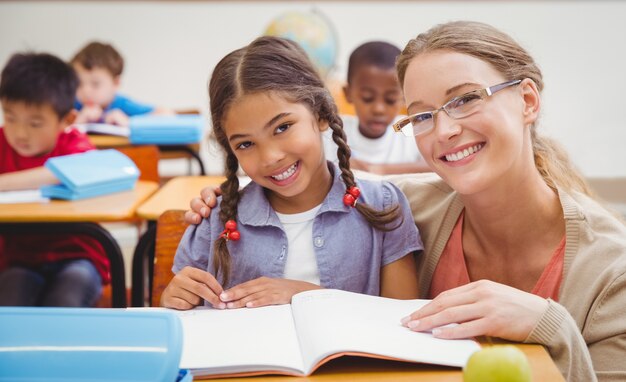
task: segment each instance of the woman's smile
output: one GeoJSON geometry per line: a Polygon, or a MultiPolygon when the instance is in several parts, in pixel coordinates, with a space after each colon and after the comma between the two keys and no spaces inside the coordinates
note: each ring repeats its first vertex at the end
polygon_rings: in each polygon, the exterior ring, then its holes
{"type": "Polygon", "coordinates": [[[473,155],[479,151],[485,146],[485,142],[480,143],[471,145],[467,147],[463,147],[458,149],[454,149],[454,152],[444,154],[439,159],[448,162],[458,162],[463,160],[473,155]]]}

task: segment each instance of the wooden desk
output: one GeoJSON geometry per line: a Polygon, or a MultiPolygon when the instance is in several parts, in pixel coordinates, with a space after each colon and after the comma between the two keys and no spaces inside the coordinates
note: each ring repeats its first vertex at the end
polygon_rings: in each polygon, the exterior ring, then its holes
{"type": "MultiPolygon", "coordinates": [[[[341,357],[341,358],[333,360],[319,368],[313,375],[304,378],[298,377],[270,376],[218,379],[212,381],[251,382],[275,382],[340,381],[375,381],[412,382],[416,381],[423,382],[463,382],[462,369],[434,365],[407,363],[359,357],[341,357]]],[[[515,344],[527,355],[532,371],[532,380],[542,382],[565,381],[545,349],[539,345],[515,344]]]]}
{"type": "Polygon", "coordinates": [[[136,216],[148,221],[148,228],[139,240],[133,256],[131,302],[132,306],[144,306],[147,298],[149,302],[154,263],[154,249],[156,234],[156,221],[162,213],[168,210],[189,210],[189,201],[200,194],[203,187],[219,185],[226,179],[222,176],[183,176],[171,179],[163,187],[137,208],[136,216]]]}
{"type": "MultiPolygon", "coordinates": [[[[181,145],[157,145],[162,154],[161,158],[170,158],[175,157],[172,153],[181,151],[190,156],[198,163],[201,175],[205,175],[206,173],[204,165],[199,155],[200,144],[196,143],[195,144],[181,145]]],[[[127,137],[94,134],[90,134],[89,139],[93,145],[100,149],[109,148],[117,148],[132,145],[127,137]]]]}
{"type": "Polygon", "coordinates": [[[156,191],[158,186],[155,182],[138,181],[134,190],[110,194],[103,196],[74,201],[52,200],[50,202],[34,203],[3,204],[0,210],[0,223],[33,222],[83,222],[87,221],[110,222],[130,219],[135,216],[135,211],[140,204],[156,191]]]}
{"type": "Polygon", "coordinates": [[[173,178],[169,181],[154,194],[137,208],[136,215],[143,219],[156,221],[161,214],[167,210],[185,210],[189,209],[189,203],[192,198],[199,196],[202,189],[208,186],[219,186],[226,178],[222,176],[182,176],[173,178]]]}
{"type": "Polygon", "coordinates": [[[93,237],[102,245],[110,260],[113,307],[126,307],[125,278],[123,258],[119,246],[110,233],[94,222],[109,222],[127,220],[133,218],[137,206],[152,194],[159,186],[153,182],[139,181],[134,190],[75,201],[69,201],[53,200],[49,202],[34,203],[4,204],[0,209],[0,234],[15,234],[37,232],[43,232],[53,234],[85,234],[93,237]]]}
{"type": "Polygon", "coordinates": [[[114,148],[132,145],[127,137],[108,135],[93,134],[89,134],[88,137],[92,144],[98,148],[114,148]]]}

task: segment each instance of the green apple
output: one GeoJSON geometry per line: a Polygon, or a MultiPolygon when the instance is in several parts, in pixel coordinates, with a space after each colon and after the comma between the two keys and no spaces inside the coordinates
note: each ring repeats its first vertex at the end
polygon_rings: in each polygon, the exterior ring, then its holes
{"type": "Polygon", "coordinates": [[[512,345],[498,345],[486,347],[476,352],[471,356],[463,370],[463,378],[464,382],[531,382],[531,369],[527,359],[524,353],[516,347],[512,345]]]}

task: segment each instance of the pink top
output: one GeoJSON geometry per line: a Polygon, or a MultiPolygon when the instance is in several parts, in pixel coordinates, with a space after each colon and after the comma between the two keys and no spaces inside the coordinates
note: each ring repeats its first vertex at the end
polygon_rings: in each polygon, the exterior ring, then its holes
{"type": "MultiPolygon", "coordinates": [[[[447,290],[470,283],[462,245],[462,232],[464,217],[462,212],[442,253],[432,278],[429,294],[429,298],[434,298],[440,293],[447,290]]],[[[558,302],[559,289],[562,277],[565,249],[565,235],[560,242],[531,293],[546,298],[550,298],[558,302]]]]}

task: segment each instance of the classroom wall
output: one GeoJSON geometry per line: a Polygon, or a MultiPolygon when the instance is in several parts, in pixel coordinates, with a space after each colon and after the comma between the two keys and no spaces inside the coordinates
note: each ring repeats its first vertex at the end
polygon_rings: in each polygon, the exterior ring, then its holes
{"type": "Polygon", "coordinates": [[[403,47],[408,39],[436,23],[460,19],[468,19],[487,22],[511,34],[533,54],[543,70],[546,83],[541,128],[543,132],[560,140],[567,149],[576,165],[588,176],[626,176],[626,129],[623,94],[626,87],[626,44],[622,41],[626,35],[626,2],[608,1],[316,1],[307,2],[223,1],[0,1],[0,63],[4,64],[13,52],[24,50],[49,51],[67,59],[88,40],[96,39],[113,43],[124,56],[127,62],[121,90],[140,100],[171,107],[207,109],[206,81],[212,68],[224,54],[247,43],[260,34],[274,17],[287,10],[318,10],[327,16],[337,29],[340,52],[333,77],[343,80],[350,51],[362,42],[373,39],[384,39],[403,47]]]}

